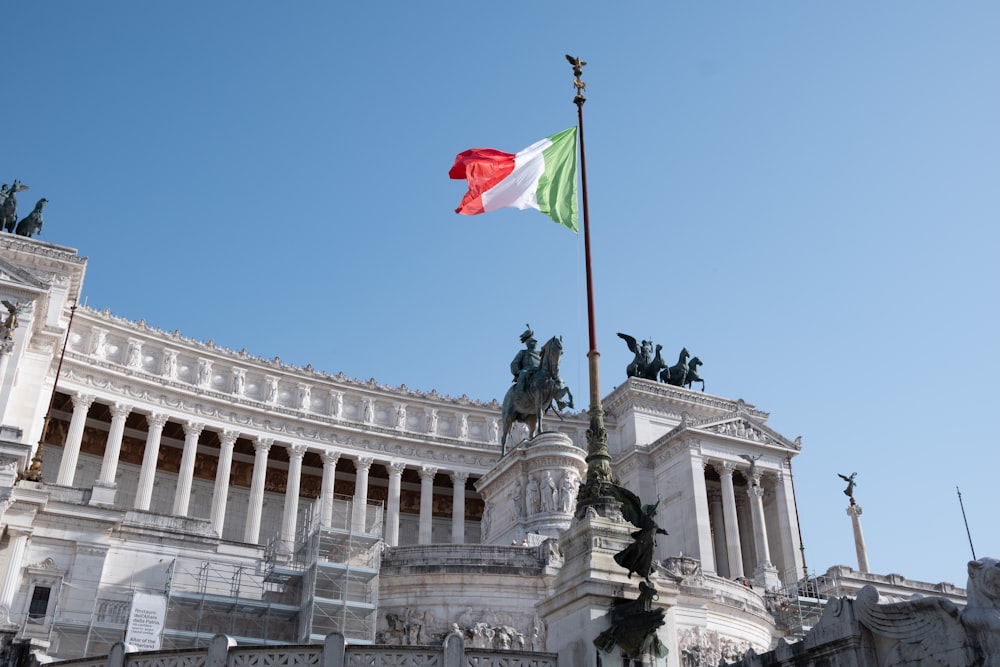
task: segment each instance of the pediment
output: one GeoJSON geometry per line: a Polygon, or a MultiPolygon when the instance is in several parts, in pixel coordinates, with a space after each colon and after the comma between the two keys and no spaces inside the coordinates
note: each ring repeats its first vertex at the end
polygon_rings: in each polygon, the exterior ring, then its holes
{"type": "Polygon", "coordinates": [[[47,291],[51,285],[49,280],[5,259],[0,258],[0,285],[10,291],[29,292],[35,294],[47,291]]]}
{"type": "Polygon", "coordinates": [[[762,444],[797,451],[801,450],[801,439],[790,440],[747,413],[739,409],[730,415],[693,420],[685,415],[676,427],[659,439],[661,444],[684,435],[701,434],[714,436],[741,442],[762,444]]]}

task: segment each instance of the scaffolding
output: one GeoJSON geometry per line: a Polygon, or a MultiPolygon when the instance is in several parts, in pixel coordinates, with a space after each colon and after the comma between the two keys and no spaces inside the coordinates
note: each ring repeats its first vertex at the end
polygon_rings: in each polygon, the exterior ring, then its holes
{"type": "Polygon", "coordinates": [[[96,585],[94,597],[76,596],[76,610],[66,606],[54,608],[51,618],[25,622],[20,635],[52,640],[54,656],[106,655],[114,644],[124,640],[134,595],[141,593],[162,596],[166,605],[160,646],[164,650],[205,647],[215,634],[227,634],[243,645],[269,645],[321,642],[329,632],[340,631],[353,643],[374,643],[377,606],[378,576],[382,546],[382,504],[367,504],[362,512],[349,497],[334,499],[330,525],[322,525],[315,506],[306,509],[293,543],[283,543],[276,538],[268,544],[262,561],[211,554],[207,559],[194,554],[176,556],[167,574],[151,589],[150,585],[96,585]]]}
{"type": "Polygon", "coordinates": [[[382,504],[357,505],[347,496],[334,498],[330,521],[324,524],[313,510],[303,525],[290,555],[283,554],[276,544],[270,548],[265,562],[266,578],[269,582],[287,584],[297,580],[302,591],[302,605],[300,619],[300,642],[319,642],[331,632],[340,632],[353,643],[374,643],[377,612],[378,576],[382,546],[382,504]]]}
{"type": "Polygon", "coordinates": [[[776,589],[765,594],[765,603],[779,630],[783,632],[787,641],[796,641],[802,639],[816,624],[822,616],[828,599],[828,592],[824,590],[816,578],[811,577],[802,579],[794,584],[783,589],[776,589]]]}

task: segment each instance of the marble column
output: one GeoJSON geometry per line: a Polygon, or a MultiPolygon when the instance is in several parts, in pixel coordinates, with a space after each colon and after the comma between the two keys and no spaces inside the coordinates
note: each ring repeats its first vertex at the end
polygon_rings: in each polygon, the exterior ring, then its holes
{"type": "Polygon", "coordinates": [[[323,466],[320,500],[320,521],[322,526],[331,526],[333,519],[333,508],[335,488],[335,481],[336,467],[340,456],[339,452],[324,451],[320,454],[323,466]]]}
{"type": "Polygon", "coordinates": [[[748,491],[748,497],[750,501],[752,522],[754,531],[754,540],[756,548],[757,569],[773,568],[770,559],[763,503],[764,490],[759,483],[759,477],[753,481],[748,491]]]}
{"type": "Polygon", "coordinates": [[[178,476],[173,509],[173,514],[179,516],[187,516],[188,512],[199,436],[205,426],[201,423],[188,422],[183,425],[185,438],[178,476]]]}
{"type": "Polygon", "coordinates": [[[713,542],[716,558],[716,572],[723,577],[730,577],[726,541],[726,534],[722,493],[713,490],[709,495],[709,510],[711,518],[713,533],[713,542]]]}
{"type": "Polygon", "coordinates": [[[235,431],[226,430],[219,435],[220,449],[215,480],[210,517],[212,529],[220,538],[223,534],[223,527],[227,503],[234,445],[239,433],[235,431]]]}
{"type": "Polygon", "coordinates": [[[8,526],[7,530],[9,539],[8,552],[3,577],[0,581],[0,611],[5,610],[9,613],[15,597],[21,583],[20,571],[22,566],[22,562],[29,538],[32,530],[25,528],[12,526],[8,526]]]}
{"type": "Polygon", "coordinates": [[[359,457],[354,464],[356,469],[355,492],[353,501],[352,518],[352,530],[359,532],[365,532],[366,528],[367,514],[368,485],[369,471],[373,461],[373,457],[359,457]]]}
{"type": "Polygon", "coordinates": [[[782,577],[788,584],[795,581],[802,575],[799,557],[799,543],[794,502],[794,492],[791,485],[790,468],[775,472],[775,482],[774,486],[776,519],[774,524],[777,529],[779,554],[775,554],[775,559],[781,562],[775,564],[780,568],[782,577]]]}
{"type": "Polygon", "coordinates": [[[460,472],[456,471],[451,473],[451,477],[453,484],[452,521],[452,543],[461,544],[465,543],[465,485],[469,476],[469,472],[460,472]]]}
{"type": "Polygon", "coordinates": [[[75,392],[71,397],[73,405],[73,411],[56,481],[56,485],[73,486],[75,473],[81,447],[83,434],[89,409],[95,400],[94,396],[75,392]]]}
{"type": "Polygon", "coordinates": [[[385,466],[389,476],[387,500],[387,514],[385,524],[385,541],[388,546],[398,546],[400,513],[401,477],[406,465],[394,460],[385,466]]]}
{"type": "Polygon", "coordinates": [[[723,511],[729,575],[733,578],[745,576],[742,561],[742,550],[740,541],[734,485],[733,480],[733,474],[736,467],[734,463],[725,462],[716,468],[721,478],[723,511]]]}
{"type": "Polygon", "coordinates": [[[269,450],[273,443],[273,438],[257,437],[254,441],[255,456],[244,536],[244,542],[255,544],[259,543],[259,536],[269,450]]]}
{"type": "Polygon", "coordinates": [[[294,552],[299,498],[301,480],[302,460],[308,448],[304,445],[287,445],[286,450],[289,457],[289,463],[286,484],[284,508],[281,531],[281,540],[284,547],[290,552],[294,552]]]}
{"type": "Polygon", "coordinates": [[[115,402],[110,408],[112,419],[98,481],[102,486],[114,487],[118,462],[123,437],[126,419],[132,410],[131,406],[115,402]]]}
{"type": "Polygon", "coordinates": [[[112,417],[98,480],[94,483],[89,504],[97,506],[114,506],[116,490],[116,474],[124,431],[126,419],[131,411],[131,406],[115,402],[110,409],[112,417]]]}
{"type": "Polygon", "coordinates": [[[860,517],[862,513],[862,507],[858,505],[853,497],[851,497],[847,513],[851,518],[859,572],[867,574],[869,571],[869,565],[860,517]]]}
{"type": "Polygon", "coordinates": [[[145,443],[143,461],[141,466],[135,502],[135,508],[144,511],[148,511],[150,507],[156,469],[158,461],[158,454],[161,443],[163,429],[168,418],[165,414],[153,413],[146,417],[148,425],[147,437],[145,443]]]}
{"type": "Polygon", "coordinates": [[[432,544],[432,522],[433,500],[433,486],[434,478],[437,472],[437,468],[429,466],[424,466],[418,471],[421,481],[418,539],[418,544],[432,544]]]}

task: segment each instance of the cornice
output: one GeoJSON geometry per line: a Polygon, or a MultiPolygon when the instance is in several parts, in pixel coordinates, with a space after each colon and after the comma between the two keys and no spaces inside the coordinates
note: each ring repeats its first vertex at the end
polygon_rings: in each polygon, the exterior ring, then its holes
{"type": "Polygon", "coordinates": [[[629,378],[604,399],[603,406],[606,412],[620,414],[629,407],[643,407],[669,413],[696,412],[702,415],[709,411],[719,415],[729,413],[738,409],[764,422],[770,415],[739,399],[734,400],[649,380],[629,378]]]}
{"type": "Polygon", "coordinates": [[[466,395],[456,397],[440,394],[435,390],[425,391],[411,389],[404,384],[397,387],[379,383],[373,378],[362,380],[348,377],[342,372],[332,374],[314,369],[311,365],[300,367],[282,362],[279,357],[268,359],[251,354],[245,349],[235,351],[228,348],[216,346],[213,340],[203,341],[183,336],[179,330],[168,332],[147,325],[143,319],[136,322],[111,314],[109,309],[98,311],[81,305],[76,316],[95,324],[99,323],[111,328],[125,338],[134,337],[158,341],[165,347],[180,348],[195,356],[208,356],[224,359],[231,364],[245,368],[254,367],[262,373],[280,374],[283,379],[295,378],[316,383],[337,385],[360,392],[375,393],[379,395],[425,399],[444,405],[465,406],[500,409],[497,399],[487,402],[471,399],[466,395]]]}
{"type": "Polygon", "coordinates": [[[72,248],[13,235],[2,235],[0,239],[0,248],[23,252],[33,257],[43,257],[76,264],[86,264],[87,259],[79,256],[76,250],[72,248]]]}
{"type": "Polygon", "coordinates": [[[165,394],[163,385],[177,384],[167,380],[159,386],[146,386],[88,372],[94,367],[108,364],[91,362],[89,366],[64,368],[61,381],[64,390],[103,394],[105,402],[122,396],[135,400],[134,410],[164,413],[173,421],[200,420],[213,430],[235,430],[248,437],[265,436],[282,443],[310,445],[318,449],[336,447],[353,457],[368,454],[375,455],[379,460],[404,459],[407,464],[422,461],[430,461],[481,468],[491,467],[499,457],[499,446],[410,432],[326,416],[267,406],[251,400],[235,400],[227,395],[201,391],[199,395],[165,394]],[[66,387],[67,381],[75,386],[66,387]]]}

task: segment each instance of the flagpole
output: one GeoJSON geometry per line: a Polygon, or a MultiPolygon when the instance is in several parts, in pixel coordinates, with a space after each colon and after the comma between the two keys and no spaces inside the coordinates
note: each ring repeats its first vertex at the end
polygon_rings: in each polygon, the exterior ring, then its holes
{"type": "Polygon", "coordinates": [[[588,358],[590,399],[589,414],[590,421],[587,433],[587,476],[580,489],[577,505],[577,518],[583,517],[588,507],[602,505],[611,500],[606,487],[612,482],[611,459],[608,449],[608,436],[604,422],[604,414],[601,398],[599,372],[599,353],[597,347],[590,235],[589,212],[584,139],[583,106],[586,100],[584,93],[586,86],[582,80],[582,67],[587,64],[581,59],[566,55],[573,68],[575,93],[574,103],[577,107],[583,211],[589,344],[588,358]]]}

